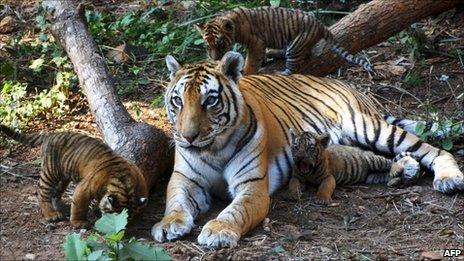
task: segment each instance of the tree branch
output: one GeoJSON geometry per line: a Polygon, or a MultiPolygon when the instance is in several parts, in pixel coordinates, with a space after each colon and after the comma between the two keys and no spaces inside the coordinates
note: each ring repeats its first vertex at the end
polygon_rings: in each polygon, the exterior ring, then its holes
{"type": "Polygon", "coordinates": [[[101,132],[104,140],[110,147],[127,159],[133,161],[142,171],[150,189],[155,183],[157,178],[172,168],[173,156],[173,149],[169,144],[169,139],[162,131],[148,124],[137,122],[131,117],[116,93],[113,80],[108,71],[104,58],[100,53],[95,42],[85,26],[84,9],[82,5],[77,6],[74,1],[58,0],[47,0],[41,3],[51,16],[51,30],[53,35],[61,44],[67,53],[79,78],[80,85],[86,96],[92,113],[95,117],[98,128],[101,132]]]}
{"type": "MultiPolygon", "coordinates": [[[[335,38],[345,49],[354,54],[362,50],[386,40],[393,35],[401,31],[413,23],[426,17],[444,12],[464,3],[464,0],[375,0],[360,6],[356,11],[346,16],[335,24],[330,28],[335,38]]],[[[320,76],[324,76],[333,72],[345,62],[345,61],[332,52],[328,46],[322,46],[322,52],[314,53],[311,59],[300,73],[305,73],[320,76]]],[[[281,71],[284,64],[282,60],[278,60],[271,62],[263,67],[261,72],[266,73],[273,72],[277,70],[281,71]]]]}

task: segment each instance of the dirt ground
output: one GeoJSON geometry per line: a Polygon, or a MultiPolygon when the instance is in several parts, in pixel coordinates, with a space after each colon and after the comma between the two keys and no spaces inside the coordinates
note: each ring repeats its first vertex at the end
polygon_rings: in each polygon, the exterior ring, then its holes
{"type": "MultiPolygon", "coordinates": [[[[443,249],[458,248],[464,250],[464,193],[453,195],[444,195],[432,190],[432,175],[428,174],[414,186],[402,188],[392,188],[362,185],[337,188],[333,197],[335,204],[329,207],[323,207],[313,203],[314,188],[310,188],[300,203],[286,200],[285,190],[273,196],[270,213],[264,222],[240,240],[239,246],[233,249],[209,250],[196,244],[196,239],[203,225],[226,206],[226,202],[217,201],[211,211],[196,221],[197,226],[189,236],[178,241],[161,244],[175,260],[333,260],[344,259],[367,260],[415,260],[426,257],[441,257],[443,249]]],[[[359,68],[346,66],[338,73],[331,76],[357,83],[359,89],[378,99],[379,105],[392,114],[415,118],[428,116],[427,112],[435,107],[439,117],[462,116],[463,98],[456,97],[464,92],[464,65],[462,60],[442,54],[454,48],[464,50],[464,10],[421,21],[420,25],[430,33],[429,38],[435,39],[433,51],[427,52],[419,64],[409,57],[409,50],[398,41],[387,41],[367,50],[380,76],[372,79],[359,68]],[[422,80],[421,84],[410,86],[403,81],[409,71],[415,71],[422,80]],[[439,81],[442,75],[450,76],[448,81],[439,81]]],[[[64,258],[63,247],[65,236],[73,230],[67,221],[48,223],[44,221],[38,208],[37,187],[39,169],[38,160],[39,150],[13,144],[0,150],[0,260],[32,259],[41,260],[55,260],[64,258]]],[[[152,225],[163,217],[165,198],[163,193],[167,182],[163,181],[153,190],[148,206],[136,221],[129,225],[129,234],[153,243],[150,233],[152,225]]],[[[87,110],[69,116],[64,122],[37,124],[37,130],[72,130],[98,136],[92,116],[87,110]]],[[[143,112],[140,120],[168,129],[168,125],[161,110],[155,110],[149,107],[151,96],[140,95],[136,101],[143,112]]],[[[461,169],[464,170],[464,145],[462,140],[456,143],[452,152],[456,157],[461,169]]],[[[160,86],[152,86],[152,91],[158,93],[160,86]]],[[[72,191],[67,192],[68,201],[72,191]]],[[[127,100],[126,105],[134,102],[127,100]]]]}

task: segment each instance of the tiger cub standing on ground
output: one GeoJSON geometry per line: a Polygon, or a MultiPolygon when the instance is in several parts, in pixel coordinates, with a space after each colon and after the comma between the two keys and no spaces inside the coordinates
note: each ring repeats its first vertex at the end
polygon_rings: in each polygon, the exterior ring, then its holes
{"type": "Polygon", "coordinates": [[[329,145],[330,137],[327,133],[319,135],[311,132],[304,131],[299,134],[295,134],[294,130],[290,130],[292,142],[291,148],[294,165],[294,170],[289,183],[289,188],[290,196],[294,199],[300,199],[302,188],[302,183],[308,182],[314,185],[319,185],[318,189],[317,196],[321,203],[329,204],[336,185],[345,185],[358,183],[377,184],[386,183],[394,178],[399,179],[405,169],[409,169],[408,176],[414,177],[419,169],[419,163],[407,154],[396,162],[379,155],[377,155],[370,151],[366,151],[356,147],[341,145],[329,145]]]}
{"type": "Polygon", "coordinates": [[[88,226],[87,213],[91,200],[98,199],[99,207],[102,212],[120,212],[124,207],[128,209],[131,216],[137,213],[147,202],[148,192],[144,177],[135,165],[118,155],[110,148],[100,140],[82,134],[69,132],[38,134],[20,134],[4,125],[0,125],[0,132],[17,141],[32,146],[41,146],[42,167],[40,175],[39,188],[39,205],[47,221],[58,221],[63,219],[61,196],[71,181],[77,185],[72,198],[70,223],[76,227],[84,227],[88,226]]]}
{"type": "Polygon", "coordinates": [[[323,39],[331,46],[332,50],[347,61],[361,66],[368,71],[373,71],[368,62],[356,56],[350,54],[336,43],[331,32],[320,22],[316,18],[298,10],[276,7],[264,7],[249,9],[240,7],[230,10],[210,21],[196,26],[202,35],[206,45],[209,57],[215,60],[221,59],[224,54],[229,51],[234,43],[240,43],[248,49],[244,70],[245,75],[255,74],[261,66],[267,48],[278,49],[273,51],[286,59],[285,69],[282,73],[287,75],[298,72],[304,63],[310,58],[312,50],[316,43],[323,39]]]}

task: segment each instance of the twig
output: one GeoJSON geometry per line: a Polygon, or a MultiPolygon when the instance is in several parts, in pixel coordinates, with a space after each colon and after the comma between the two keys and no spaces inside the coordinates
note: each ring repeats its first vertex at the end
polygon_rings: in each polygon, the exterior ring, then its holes
{"type": "Polygon", "coordinates": [[[406,90],[400,87],[387,85],[383,85],[377,89],[379,90],[385,88],[389,88],[394,89],[404,94],[406,94],[413,98],[423,106],[424,105],[422,101],[414,95],[406,90]]]}
{"type": "Polygon", "coordinates": [[[394,201],[392,202],[394,207],[398,213],[400,216],[401,214],[401,213],[398,209],[394,201]]]}
{"type": "Polygon", "coordinates": [[[368,196],[362,197],[362,199],[368,199],[377,198],[392,197],[399,196],[405,194],[409,194],[407,193],[415,192],[413,191],[405,190],[407,191],[402,191],[394,193],[395,192],[391,192],[383,194],[378,195],[368,196]]]}
{"type": "Polygon", "coordinates": [[[18,178],[22,178],[31,180],[35,181],[35,179],[28,176],[23,175],[19,175],[10,171],[6,169],[4,169],[0,172],[0,176],[2,174],[9,174],[13,176],[18,178]]]}
{"type": "Polygon", "coordinates": [[[211,18],[215,16],[217,16],[217,14],[212,14],[205,16],[201,17],[188,21],[185,22],[177,26],[180,27],[181,27],[189,25],[206,19],[211,18]]]}

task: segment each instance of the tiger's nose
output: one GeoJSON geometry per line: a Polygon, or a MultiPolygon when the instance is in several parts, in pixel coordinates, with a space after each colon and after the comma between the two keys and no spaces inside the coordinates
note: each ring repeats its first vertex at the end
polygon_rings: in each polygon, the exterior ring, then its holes
{"type": "Polygon", "coordinates": [[[197,132],[193,132],[186,134],[183,135],[184,138],[190,143],[191,143],[198,137],[200,132],[198,130],[197,132]]]}

